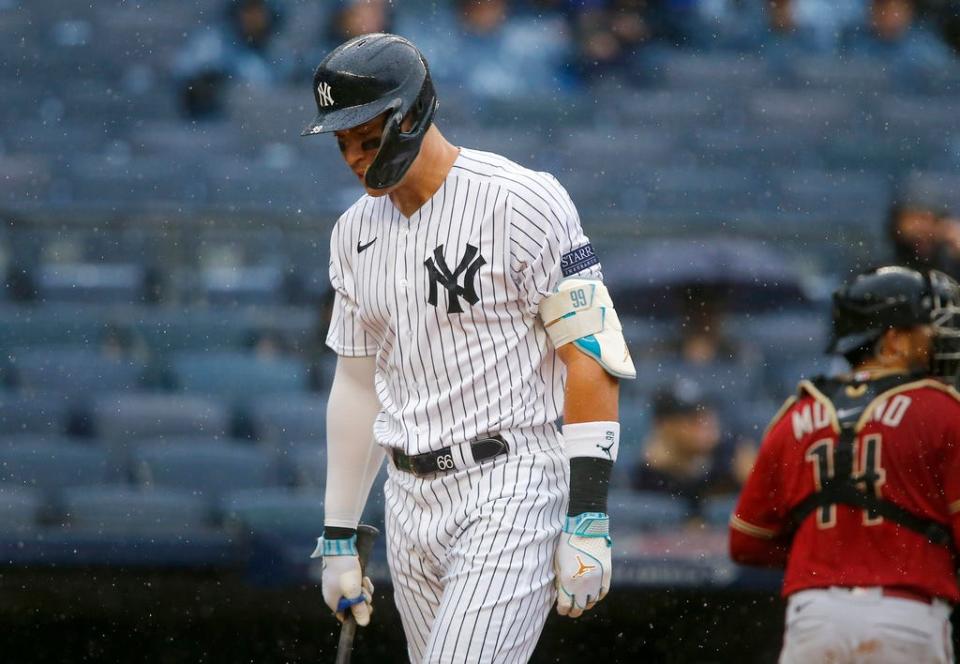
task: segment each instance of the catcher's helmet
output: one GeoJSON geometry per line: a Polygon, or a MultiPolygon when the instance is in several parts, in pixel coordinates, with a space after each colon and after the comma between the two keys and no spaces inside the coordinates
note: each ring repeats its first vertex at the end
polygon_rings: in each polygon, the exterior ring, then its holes
{"type": "Polygon", "coordinates": [[[944,273],[934,270],[925,273],[904,267],[886,266],[865,272],[834,293],[832,318],[833,330],[828,352],[846,354],[876,342],[887,329],[908,328],[919,325],[932,325],[934,332],[933,352],[930,370],[933,375],[954,379],[960,370],[960,285],[944,273]]]}
{"type": "Polygon", "coordinates": [[[366,185],[375,190],[393,186],[401,180],[417,156],[438,104],[427,63],[421,52],[409,41],[396,35],[375,33],[353,38],[329,53],[316,69],[312,86],[319,115],[301,132],[304,136],[350,129],[363,124],[387,112],[387,116],[378,153],[365,175],[366,185]],[[401,123],[409,113],[414,123],[409,132],[401,131],[401,123]]]}

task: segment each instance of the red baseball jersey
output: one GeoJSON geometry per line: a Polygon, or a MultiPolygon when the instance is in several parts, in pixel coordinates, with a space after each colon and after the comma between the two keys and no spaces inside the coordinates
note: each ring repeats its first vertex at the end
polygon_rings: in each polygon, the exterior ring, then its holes
{"type": "MultiPolygon", "coordinates": [[[[771,424],[731,520],[731,556],[740,563],[786,566],[783,596],[805,589],[835,586],[882,586],[903,588],[953,602],[960,600],[956,578],[954,554],[947,546],[935,544],[913,530],[859,508],[841,504],[815,510],[799,526],[789,539],[789,512],[818,488],[821,478],[832,473],[839,429],[836,407],[811,383],[803,382],[799,396],[788,401],[771,424]]],[[[953,533],[954,546],[960,551],[960,393],[936,380],[920,380],[898,386],[878,395],[860,414],[853,450],[853,473],[870,477],[865,489],[921,517],[941,523],[953,533]]]]}

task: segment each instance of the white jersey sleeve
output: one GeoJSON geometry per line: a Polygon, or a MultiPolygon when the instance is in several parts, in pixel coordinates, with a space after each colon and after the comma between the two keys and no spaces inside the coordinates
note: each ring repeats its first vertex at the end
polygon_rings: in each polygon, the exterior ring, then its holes
{"type": "Polygon", "coordinates": [[[599,260],[588,238],[583,231],[577,211],[567,192],[553,176],[545,173],[538,173],[537,185],[512,191],[510,238],[511,267],[527,312],[535,316],[542,299],[553,293],[562,279],[574,276],[603,279],[599,260]]]}
{"type": "Polygon", "coordinates": [[[351,250],[349,235],[342,232],[345,215],[335,226],[331,235],[331,244],[329,274],[331,285],[335,292],[335,296],[326,344],[340,356],[349,357],[371,356],[377,354],[378,348],[376,338],[365,326],[359,315],[359,310],[355,293],[356,284],[350,260],[351,250]]]}

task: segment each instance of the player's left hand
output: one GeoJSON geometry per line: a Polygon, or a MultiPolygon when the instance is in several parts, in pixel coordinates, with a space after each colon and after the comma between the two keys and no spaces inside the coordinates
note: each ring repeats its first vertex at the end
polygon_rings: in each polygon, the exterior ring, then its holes
{"type": "Polygon", "coordinates": [[[554,563],[558,596],[557,601],[558,614],[577,618],[605,597],[610,587],[612,568],[611,559],[612,541],[609,535],[609,519],[607,515],[599,512],[589,512],[573,517],[567,517],[556,554],[554,563]]]}

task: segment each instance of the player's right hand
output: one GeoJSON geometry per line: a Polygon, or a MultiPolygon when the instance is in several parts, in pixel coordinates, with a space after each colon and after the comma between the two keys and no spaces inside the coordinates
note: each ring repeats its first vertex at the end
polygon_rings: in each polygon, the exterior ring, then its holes
{"type": "Polygon", "coordinates": [[[612,542],[609,536],[609,516],[601,513],[586,513],[567,518],[554,560],[557,595],[557,610],[559,614],[575,618],[593,607],[606,596],[610,587],[612,567],[611,554],[612,542]]]}
{"type": "Polygon", "coordinates": [[[322,593],[325,602],[339,621],[345,620],[347,609],[351,611],[358,626],[365,626],[369,624],[372,611],[372,600],[374,589],[370,577],[362,577],[359,559],[356,554],[334,555],[329,553],[317,555],[321,547],[311,557],[322,557],[322,593]]]}

